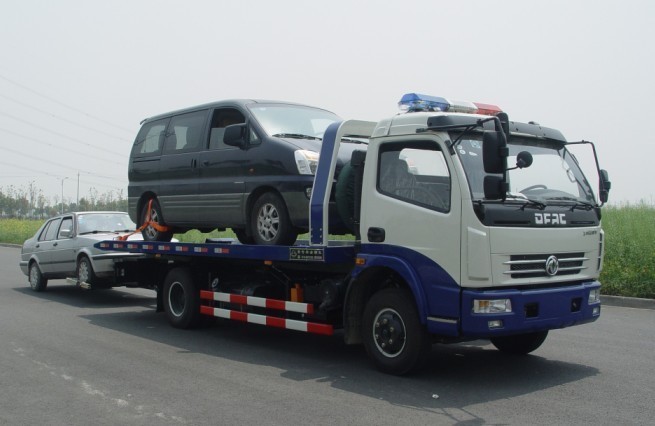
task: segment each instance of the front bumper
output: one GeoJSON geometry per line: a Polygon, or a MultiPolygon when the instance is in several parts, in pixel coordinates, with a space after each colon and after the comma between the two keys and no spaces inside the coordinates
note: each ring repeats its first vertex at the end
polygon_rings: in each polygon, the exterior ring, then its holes
{"type": "Polygon", "coordinates": [[[538,331],[562,328],[595,321],[600,316],[600,302],[588,303],[590,290],[600,289],[600,283],[596,280],[570,286],[525,290],[515,289],[482,291],[466,289],[462,291],[461,320],[461,333],[464,337],[487,338],[497,336],[528,333],[538,331]],[[482,314],[473,312],[473,303],[474,299],[511,299],[512,312],[506,313],[482,314]]]}

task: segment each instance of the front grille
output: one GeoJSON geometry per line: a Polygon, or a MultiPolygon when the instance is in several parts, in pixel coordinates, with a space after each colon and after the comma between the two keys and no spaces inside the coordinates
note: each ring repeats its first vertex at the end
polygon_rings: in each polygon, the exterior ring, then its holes
{"type": "Polygon", "coordinates": [[[556,257],[559,263],[558,271],[554,276],[574,275],[580,273],[582,269],[587,269],[583,264],[584,261],[588,260],[581,251],[580,253],[565,253],[543,254],[517,255],[511,255],[509,261],[504,262],[504,265],[509,268],[503,273],[509,275],[513,278],[524,278],[547,277],[551,276],[546,271],[546,263],[548,258],[552,256],[556,257]]]}

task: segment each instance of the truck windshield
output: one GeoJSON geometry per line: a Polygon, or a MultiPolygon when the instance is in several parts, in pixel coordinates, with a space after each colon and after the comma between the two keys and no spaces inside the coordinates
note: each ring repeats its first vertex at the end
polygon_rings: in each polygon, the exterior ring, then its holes
{"type": "Polygon", "coordinates": [[[248,107],[255,118],[269,136],[279,135],[282,137],[306,137],[310,139],[318,138],[322,138],[326,129],[331,123],[341,120],[338,116],[328,111],[322,109],[299,105],[277,104],[255,104],[248,107]]]}
{"type": "MultiPolygon", "coordinates": [[[[533,156],[533,164],[527,168],[510,170],[508,174],[509,186],[508,201],[516,200],[520,202],[527,199],[538,201],[545,204],[566,204],[573,203],[596,204],[591,186],[580,169],[577,161],[570,151],[562,144],[516,136],[512,136],[509,145],[509,156],[507,162],[509,168],[516,166],[516,157],[519,152],[526,151],[533,156]]],[[[481,137],[467,134],[456,147],[457,152],[466,173],[473,199],[478,200],[484,200],[484,189],[483,185],[485,174],[483,166],[481,137]]]]}

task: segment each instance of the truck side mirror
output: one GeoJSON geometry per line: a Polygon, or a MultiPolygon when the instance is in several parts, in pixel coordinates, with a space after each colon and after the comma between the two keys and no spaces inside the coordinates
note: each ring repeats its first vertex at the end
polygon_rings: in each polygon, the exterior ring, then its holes
{"type": "Polygon", "coordinates": [[[238,147],[244,150],[247,146],[249,141],[249,134],[247,125],[245,123],[236,124],[227,126],[224,133],[223,140],[226,145],[238,147]]]}
{"type": "Polygon", "coordinates": [[[484,177],[483,185],[484,189],[484,195],[485,199],[492,200],[504,199],[508,190],[507,188],[507,184],[501,176],[488,175],[484,177]]]}
{"type": "Polygon", "coordinates": [[[530,167],[533,162],[533,158],[530,152],[526,151],[522,151],[517,154],[516,161],[516,167],[520,169],[530,167]]]}
{"type": "Polygon", "coordinates": [[[496,131],[489,131],[491,130],[483,132],[483,163],[485,172],[495,174],[504,173],[507,168],[507,163],[508,151],[506,139],[502,130],[496,131]]]}
{"type": "Polygon", "coordinates": [[[609,181],[608,172],[601,168],[600,172],[599,193],[600,201],[605,204],[608,200],[609,191],[611,188],[611,182],[609,181]]]}

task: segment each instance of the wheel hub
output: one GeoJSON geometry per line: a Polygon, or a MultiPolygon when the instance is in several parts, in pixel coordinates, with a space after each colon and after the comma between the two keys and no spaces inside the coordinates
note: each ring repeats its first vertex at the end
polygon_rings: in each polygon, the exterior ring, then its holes
{"type": "Polygon", "coordinates": [[[257,226],[258,231],[263,240],[269,241],[275,238],[278,232],[279,224],[279,215],[277,209],[271,204],[265,204],[260,210],[258,217],[257,226]]]}
{"type": "Polygon", "coordinates": [[[375,319],[373,332],[375,344],[380,352],[387,357],[394,357],[399,355],[404,347],[406,338],[405,326],[400,315],[394,310],[390,309],[386,309],[379,312],[375,319]]]}

